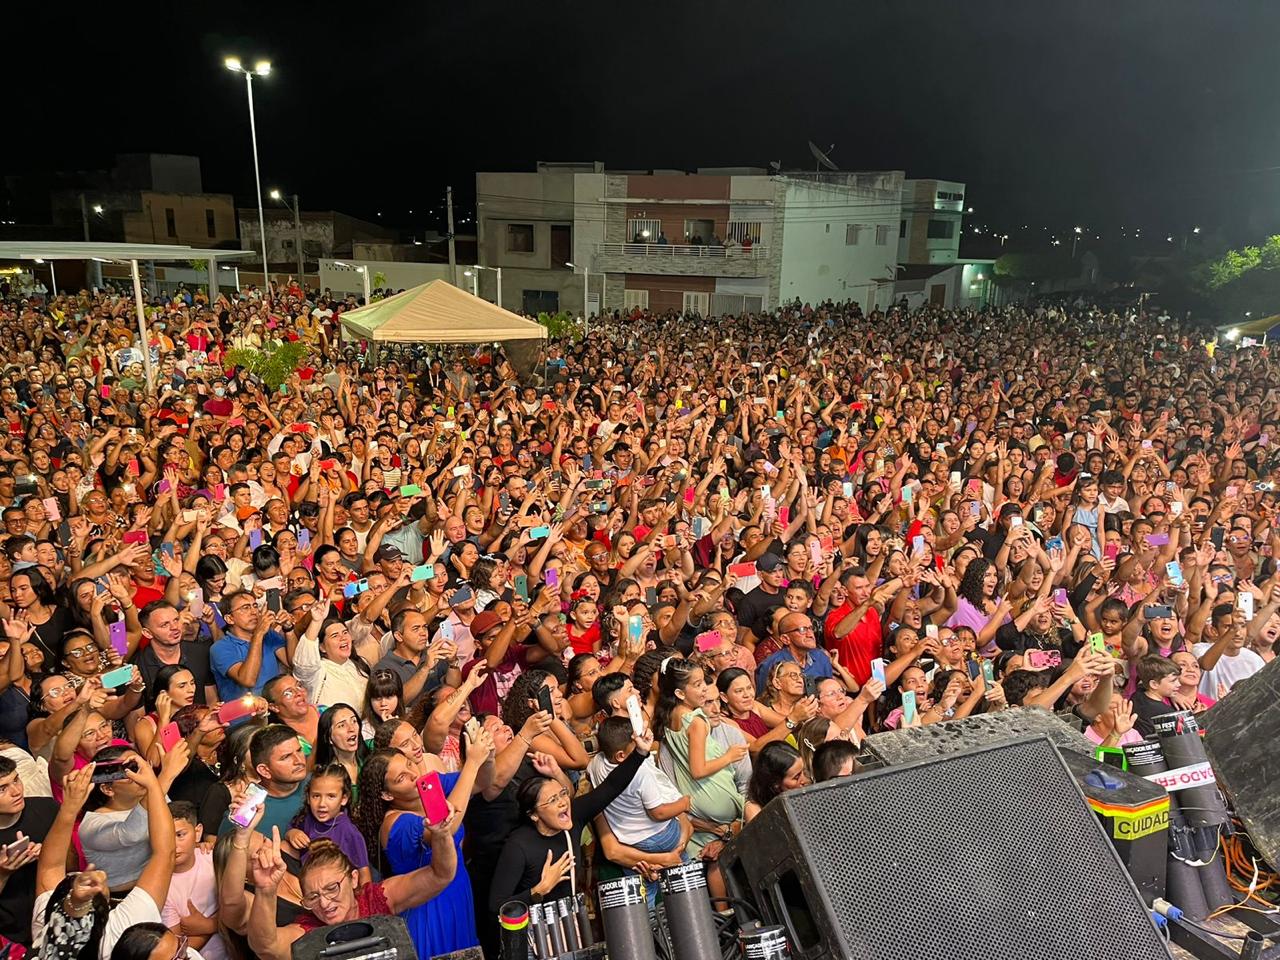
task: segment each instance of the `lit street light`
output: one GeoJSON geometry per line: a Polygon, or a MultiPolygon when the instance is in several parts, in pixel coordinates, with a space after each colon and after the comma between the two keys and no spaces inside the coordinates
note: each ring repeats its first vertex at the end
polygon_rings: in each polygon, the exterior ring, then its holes
{"type": "Polygon", "coordinates": [[[493,270],[496,274],[496,305],[502,307],[502,268],[476,264],[473,269],[478,271],[483,270],[493,270]]]}
{"type": "MultiPolygon", "coordinates": [[[[582,274],[584,279],[583,292],[584,296],[583,311],[583,332],[584,338],[588,335],[589,329],[589,322],[588,318],[589,310],[589,275],[585,265],[582,270],[582,274]]],[[[573,262],[565,262],[565,266],[576,272],[577,268],[573,262]]]]}
{"type": "Polygon", "coordinates": [[[245,69],[239,58],[232,56],[224,59],[224,66],[231,71],[245,75],[255,176],[255,184],[258,202],[263,266],[263,283],[264,295],[270,300],[270,284],[267,253],[267,242],[256,136],[256,125],[254,111],[252,81],[254,76],[265,77],[271,73],[270,61],[260,60],[256,62],[252,71],[245,69]]]}
{"type": "Polygon", "coordinates": [[[1083,228],[1080,226],[1074,226],[1074,233],[1071,254],[1072,259],[1074,259],[1078,242],[1083,228]]]}
{"type": "MultiPolygon", "coordinates": [[[[300,223],[300,202],[298,196],[295,192],[292,196],[292,211],[294,215],[295,239],[295,251],[297,259],[297,267],[299,283],[301,284],[304,270],[303,249],[303,241],[300,223]]],[[[278,202],[283,201],[284,196],[279,189],[272,189],[269,197],[278,202]]]]}

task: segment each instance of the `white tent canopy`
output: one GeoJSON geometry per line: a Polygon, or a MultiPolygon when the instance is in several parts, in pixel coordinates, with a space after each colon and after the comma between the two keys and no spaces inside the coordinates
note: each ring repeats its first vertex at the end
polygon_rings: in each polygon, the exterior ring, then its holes
{"type": "Polygon", "coordinates": [[[546,328],[469,293],[440,278],[382,300],[340,315],[342,326],[353,336],[378,342],[431,343],[477,343],[513,340],[547,339],[546,328]]]}

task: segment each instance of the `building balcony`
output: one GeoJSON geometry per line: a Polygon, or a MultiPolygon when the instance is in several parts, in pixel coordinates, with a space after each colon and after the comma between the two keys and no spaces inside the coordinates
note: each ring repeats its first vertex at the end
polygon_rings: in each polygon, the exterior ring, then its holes
{"type": "Polygon", "coordinates": [[[600,243],[595,246],[592,268],[593,272],[741,278],[763,277],[767,275],[769,266],[769,249],[763,245],[723,247],[669,244],[623,243],[600,243]]]}

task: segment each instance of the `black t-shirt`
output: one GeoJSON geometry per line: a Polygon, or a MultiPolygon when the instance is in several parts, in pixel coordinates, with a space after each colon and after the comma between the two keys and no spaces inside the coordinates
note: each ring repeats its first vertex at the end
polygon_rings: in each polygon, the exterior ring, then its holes
{"type": "MultiPolygon", "coordinates": [[[[32,861],[10,877],[0,893],[0,934],[15,942],[30,946],[36,882],[37,861],[32,861]]],[[[38,843],[43,843],[57,814],[58,806],[50,797],[29,797],[17,822],[11,827],[0,829],[0,844],[9,844],[15,840],[18,832],[38,843]]]]}
{"type": "Polygon", "coordinates": [[[785,604],[785,591],[780,589],[774,593],[767,593],[757,586],[746,594],[735,612],[740,625],[751,630],[759,641],[768,637],[773,612],[785,604]]]}
{"type": "MultiPolygon", "coordinates": [[[[210,644],[184,641],[180,645],[180,653],[179,664],[192,672],[196,685],[195,704],[206,704],[205,687],[215,685],[210,663],[210,644]]],[[[135,652],[132,662],[139,668],[148,690],[162,668],[167,665],[158,659],[152,646],[148,646],[135,652]]]]}
{"type": "Polygon", "coordinates": [[[1175,712],[1178,708],[1171,706],[1163,700],[1155,700],[1142,693],[1137,693],[1132,699],[1133,709],[1136,716],[1135,729],[1145,738],[1152,738],[1155,734],[1154,719],[1159,716],[1175,712]]]}
{"type": "Polygon", "coordinates": [[[480,794],[473,796],[464,815],[465,838],[464,845],[465,861],[470,871],[475,872],[478,866],[481,871],[491,871],[507,839],[520,821],[516,795],[519,785],[537,774],[527,754],[509,783],[493,800],[487,800],[480,794]]]}
{"type": "Polygon", "coordinates": [[[1073,656],[1078,648],[1074,641],[1074,634],[1068,629],[1063,628],[1044,634],[1019,630],[1012,620],[998,628],[995,638],[996,645],[1002,650],[1022,653],[1029,649],[1056,650],[1062,654],[1064,661],[1073,656]]]}

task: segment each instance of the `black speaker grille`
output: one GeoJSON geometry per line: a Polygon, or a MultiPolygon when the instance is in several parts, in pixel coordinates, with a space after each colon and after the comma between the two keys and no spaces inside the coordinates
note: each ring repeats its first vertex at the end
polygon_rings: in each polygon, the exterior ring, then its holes
{"type": "MultiPolygon", "coordinates": [[[[771,804],[769,814],[782,807],[801,846],[801,869],[815,874],[805,888],[824,891],[845,944],[844,951],[831,944],[796,944],[798,957],[839,957],[911,960],[934,957],[993,960],[1135,960],[1169,957],[1168,951],[1145,911],[1133,885],[1050,742],[1040,737],[804,789],[771,804]]],[[[795,924],[819,931],[820,920],[795,924]]]]}

